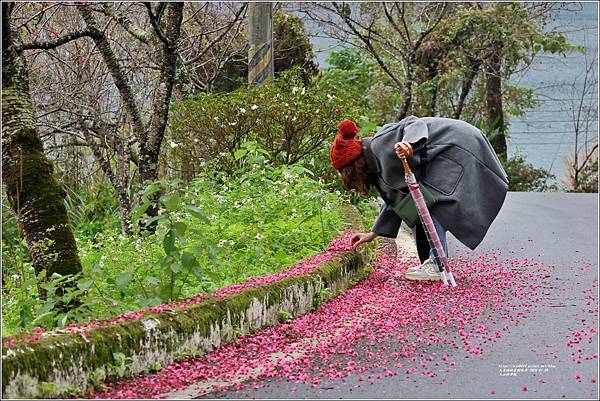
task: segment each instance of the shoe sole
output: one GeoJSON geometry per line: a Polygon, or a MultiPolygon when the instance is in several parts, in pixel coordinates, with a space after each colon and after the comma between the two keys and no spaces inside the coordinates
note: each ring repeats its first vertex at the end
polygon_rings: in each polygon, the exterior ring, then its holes
{"type": "Polygon", "coordinates": [[[406,280],[413,281],[437,281],[441,280],[441,277],[439,276],[435,276],[423,277],[406,275],[405,278],[406,280]]]}

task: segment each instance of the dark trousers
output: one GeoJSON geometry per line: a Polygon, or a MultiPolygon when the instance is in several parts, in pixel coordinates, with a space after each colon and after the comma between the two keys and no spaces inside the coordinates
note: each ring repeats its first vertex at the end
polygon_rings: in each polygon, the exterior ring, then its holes
{"type": "Polygon", "coordinates": [[[422,263],[429,258],[430,246],[428,241],[423,227],[420,221],[416,224],[416,244],[419,258],[422,263]]]}

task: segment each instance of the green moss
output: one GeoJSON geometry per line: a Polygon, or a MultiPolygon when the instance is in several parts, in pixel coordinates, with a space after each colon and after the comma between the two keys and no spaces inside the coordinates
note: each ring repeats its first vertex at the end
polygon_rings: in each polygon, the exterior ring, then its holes
{"type": "MultiPolygon", "coordinates": [[[[72,334],[63,334],[45,337],[30,345],[21,345],[9,350],[3,346],[2,393],[17,373],[34,375],[41,382],[51,382],[57,372],[66,372],[70,369],[77,369],[81,359],[87,375],[92,375],[99,369],[104,368],[113,363],[113,353],[120,352],[130,357],[143,356],[151,348],[159,347],[166,356],[166,361],[172,361],[188,354],[196,354],[198,350],[182,349],[186,340],[196,332],[207,339],[215,327],[222,327],[229,313],[234,327],[228,337],[222,338],[223,341],[230,341],[242,335],[247,335],[260,327],[245,327],[245,332],[241,331],[240,318],[244,319],[247,309],[257,300],[269,307],[280,304],[283,300],[285,292],[294,285],[306,293],[310,286],[320,290],[321,295],[330,291],[326,298],[334,297],[333,285],[341,280],[342,286],[337,286],[338,293],[348,286],[367,275],[365,253],[354,251],[338,255],[306,275],[287,278],[283,280],[247,289],[220,299],[211,295],[201,302],[175,312],[147,313],[143,320],[133,320],[106,327],[92,328],[85,339],[80,335],[72,334]],[[155,318],[158,323],[150,334],[144,327],[144,321],[155,318]]],[[[276,312],[274,317],[266,324],[275,324],[279,318],[276,312]]],[[[291,315],[298,315],[297,311],[285,311],[291,315]]],[[[150,361],[148,364],[140,370],[150,369],[150,361]]]]}
{"type": "Polygon", "coordinates": [[[360,213],[356,207],[349,203],[343,202],[340,206],[340,213],[344,221],[344,224],[353,229],[360,230],[364,229],[366,223],[363,217],[360,213]]]}

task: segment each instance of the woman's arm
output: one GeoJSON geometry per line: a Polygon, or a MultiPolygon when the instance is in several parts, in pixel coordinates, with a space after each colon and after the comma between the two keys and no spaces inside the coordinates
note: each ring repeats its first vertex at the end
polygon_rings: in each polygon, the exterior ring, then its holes
{"type": "Polygon", "coordinates": [[[394,238],[396,237],[401,224],[401,220],[391,207],[384,203],[381,207],[379,215],[376,220],[372,228],[372,232],[378,233],[378,235],[390,238],[394,238]]]}

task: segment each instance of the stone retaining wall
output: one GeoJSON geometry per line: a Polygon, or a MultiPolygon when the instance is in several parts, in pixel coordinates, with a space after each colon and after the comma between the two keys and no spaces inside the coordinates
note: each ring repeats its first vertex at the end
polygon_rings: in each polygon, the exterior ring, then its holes
{"type": "MultiPolygon", "coordinates": [[[[142,318],[103,327],[91,328],[85,335],[73,333],[61,333],[46,335],[35,342],[2,349],[2,398],[35,397],[43,396],[45,387],[66,388],[82,393],[99,377],[110,377],[115,371],[109,367],[115,363],[113,353],[121,353],[132,359],[126,372],[129,376],[148,371],[154,366],[165,366],[187,355],[196,355],[208,352],[241,336],[247,335],[258,329],[275,324],[283,318],[300,316],[319,306],[323,299],[340,293],[366,276],[369,248],[365,246],[361,252],[354,251],[342,252],[309,273],[250,288],[223,298],[209,297],[197,304],[170,312],[153,313],[145,312],[142,318]]],[[[342,210],[347,229],[362,229],[363,224],[362,217],[354,207],[345,204],[342,210]]]]}

